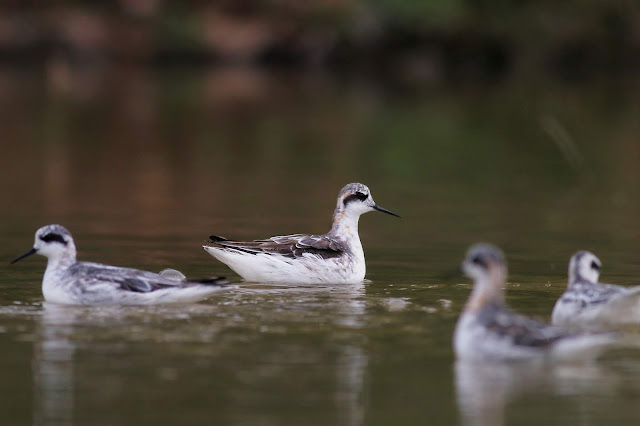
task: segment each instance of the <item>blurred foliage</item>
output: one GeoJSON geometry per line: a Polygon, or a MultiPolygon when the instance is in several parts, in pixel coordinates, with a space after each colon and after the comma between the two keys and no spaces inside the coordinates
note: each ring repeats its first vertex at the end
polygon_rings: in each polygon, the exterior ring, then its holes
{"type": "Polygon", "coordinates": [[[318,66],[366,64],[368,70],[408,72],[422,78],[449,76],[487,76],[512,69],[523,70],[546,68],[566,70],[635,68],[640,65],[640,3],[632,0],[573,0],[562,2],[542,0],[312,0],[301,2],[290,0],[189,1],[171,2],[159,0],[121,0],[117,2],[60,0],[43,7],[40,2],[7,0],[0,7],[0,61],[48,61],[52,58],[81,63],[107,63],[113,61],[156,64],[177,63],[318,66]]]}

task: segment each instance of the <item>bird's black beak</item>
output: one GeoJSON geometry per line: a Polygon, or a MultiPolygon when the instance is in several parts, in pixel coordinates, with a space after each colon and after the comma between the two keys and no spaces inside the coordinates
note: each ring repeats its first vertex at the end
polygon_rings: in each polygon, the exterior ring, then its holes
{"type": "Polygon", "coordinates": [[[10,264],[13,264],[19,261],[20,260],[25,258],[38,252],[36,248],[32,248],[32,249],[10,262],[10,264]]]}
{"type": "Polygon", "coordinates": [[[379,206],[380,205],[375,204],[373,207],[373,209],[396,217],[402,217],[397,214],[393,212],[379,206]]]}

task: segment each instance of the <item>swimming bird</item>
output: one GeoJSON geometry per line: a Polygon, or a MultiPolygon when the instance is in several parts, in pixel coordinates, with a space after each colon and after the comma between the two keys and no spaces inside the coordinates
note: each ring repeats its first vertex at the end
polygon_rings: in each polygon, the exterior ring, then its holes
{"type": "Polygon", "coordinates": [[[496,247],[486,244],[478,244],[470,247],[463,265],[463,270],[474,282],[472,293],[458,321],[454,335],[454,348],[458,358],[476,360],[496,359],[500,360],[549,359],[567,361],[582,361],[594,358],[607,348],[617,344],[616,336],[611,334],[581,334],[571,333],[560,328],[542,323],[513,312],[505,306],[503,289],[507,275],[507,267],[503,253],[496,247]]]}
{"type": "Polygon", "coordinates": [[[181,273],[172,269],[170,275],[165,272],[161,275],[152,272],[87,262],[80,262],[76,260],[77,253],[74,241],[69,231],[63,226],[55,224],[45,226],[37,230],[33,248],[11,262],[12,264],[33,254],[39,254],[48,258],[47,266],[43,278],[42,289],[45,300],[52,303],[76,305],[105,305],[109,304],[138,305],[189,302],[198,301],[226,288],[227,282],[220,278],[216,277],[200,282],[190,282],[178,278],[181,273]]]}
{"type": "Polygon", "coordinates": [[[640,323],[640,286],[634,287],[626,287],[598,282],[602,263],[591,251],[579,251],[572,256],[569,265],[567,289],[557,301],[552,312],[552,323],[559,325],[585,327],[608,324],[640,323]]]}
{"type": "Polygon", "coordinates": [[[359,283],[364,280],[366,269],[364,253],[358,232],[358,223],[361,215],[371,211],[378,211],[398,217],[398,215],[377,205],[374,201],[368,187],[360,183],[350,183],[341,189],[338,196],[331,229],[328,233],[320,235],[297,234],[271,237],[267,239],[244,242],[230,240],[217,236],[211,236],[203,248],[211,255],[228,266],[247,281],[271,283],[325,284],[359,283]]]}

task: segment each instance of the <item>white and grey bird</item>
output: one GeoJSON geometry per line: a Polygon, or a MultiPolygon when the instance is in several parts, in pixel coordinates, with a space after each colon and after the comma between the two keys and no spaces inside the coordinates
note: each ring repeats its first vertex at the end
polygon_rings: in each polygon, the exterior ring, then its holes
{"type": "Polygon", "coordinates": [[[474,282],[472,293],[458,321],[454,335],[454,349],[459,359],[480,360],[531,360],[582,361],[595,358],[604,350],[617,344],[616,336],[612,334],[581,334],[571,333],[555,326],[548,325],[512,312],[505,306],[503,289],[507,275],[507,267],[503,253],[496,247],[486,244],[478,244],[470,247],[463,265],[463,270],[474,282]]]}
{"type": "Polygon", "coordinates": [[[640,286],[634,287],[626,287],[598,282],[602,265],[600,260],[592,253],[588,251],[579,251],[573,255],[569,263],[568,280],[568,285],[567,289],[555,304],[552,315],[552,322],[558,325],[582,327],[591,327],[602,325],[640,323],[640,286]]]}
{"type": "Polygon", "coordinates": [[[358,223],[361,215],[371,211],[378,211],[399,217],[398,215],[377,205],[374,201],[368,187],[360,183],[349,183],[339,192],[331,229],[328,233],[320,235],[295,234],[245,242],[229,240],[218,236],[211,236],[203,248],[211,255],[228,266],[247,281],[254,282],[300,284],[338,284],[363,282],[366,271],[365,257],[358,231],[358,223]]]}
{"type": "Polygon", "coordinates": [[[201,300],[228,287],[224,279],[216,277],[198,282],[185,281],[180,271],[166,270],[159,274],[146,271],[87,262],[80,262],[76,260],[77,253],[73,238],[68,230],[63,225],[46,225],[36,231],[33,248],[10,263],[14,263],[33,254],[39,254],[48,258],[47,266],[43,278],[42,289],[45,300],[52,303],[76,305],[143,305],[152,304],[193,302],[201,300]]]}

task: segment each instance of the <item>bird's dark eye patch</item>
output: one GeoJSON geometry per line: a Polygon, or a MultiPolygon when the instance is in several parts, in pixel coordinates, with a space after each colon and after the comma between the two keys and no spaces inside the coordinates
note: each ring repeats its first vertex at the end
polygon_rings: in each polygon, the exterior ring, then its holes
{"type": "Polygon", "coordinates": [[[343,202],[345,206],[350,202],[355,200],[364,201],[368,198],[368,194],[363,193],[358,191],[346,197],[345,198],[343,202]]]}
{"type": "Polygon", "coordinates": [[[476,265],[481,266],[486,268],[487,266],[486,262],[479,256],[474,256],[471,258],[471,262],[476,265]]]}
{"type": "Polygon", "coordinates": [[[594,261],[592,261],[591,264],[591,268],[597,271],[599,271],[601,267],[599,264],[594,261]]]}
{"type": "Polygon", "coordinates": [[[52,233],[50,233],[43,236],[40,236],[40,240],[47,243],[52,242],[58,242],[66,246],[68,244],[60,234],[52,233]]]}

